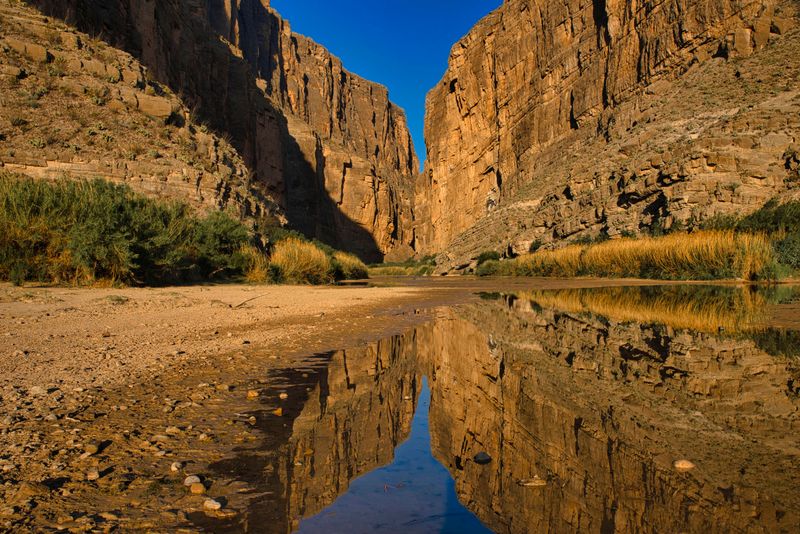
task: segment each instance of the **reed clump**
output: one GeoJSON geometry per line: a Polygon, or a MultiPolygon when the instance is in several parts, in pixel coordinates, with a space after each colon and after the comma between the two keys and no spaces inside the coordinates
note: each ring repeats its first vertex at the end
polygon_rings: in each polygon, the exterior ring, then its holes
{"type": "Polygon", "coordinates": [[[435,271],[436,265],[435,256],[427,256],[419,259],[411,259],[400,262],[389,262],[370,265],[368,269],[370,276],[429,276],[435,271]]]}
{"type": "Polygon", "coordinates": [[[335,281],[332,258],[313,243],[296,238],[289,238],[274,244],[270,259],[270,266],[273,271],[273,278],[279,282],[305,284],[325,284],[335,281]]]}
{"type": "Polygon", "coordinates": [[[652,279],[685,280],[735,279],[758,280],[775,278],[776,258],[771,240],[763,234],[737,233],[731,230],[712,230],[689,233],[676,233],[665,236],[613,240],[591,245],[573,245],[557,250],[537,252],[506,261],[489,261],[480,266],[477,273],[482,275],[573,277],[579,276],[614,277],[634,277],[652,279]]]}
{"type": "Polygon", "coordinates": [[[337,272],[339,278],[351,280],[365,279],[369,277],[368,268],[359,258],[352,254],[340,251],[336,251],[333,256],[334,266],[337,272]]]}

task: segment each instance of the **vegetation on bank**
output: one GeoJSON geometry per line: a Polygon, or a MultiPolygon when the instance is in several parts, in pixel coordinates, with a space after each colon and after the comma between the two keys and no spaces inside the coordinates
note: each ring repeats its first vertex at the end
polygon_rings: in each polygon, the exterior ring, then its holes
{"type": "Polygon", "coordinates": [[[772,200],[759,210],[750,215],[743,218],[727,217],[718,217],[710,220],[703,225],[704,229],[725,230],[732,230],[737,232],[760,233],[771,235],[778,262],[782,265],[793,270],[800,270],[800,201],[796,201],[780,204],[776,201],[772,200]]]}
{"type": "Polygon", "coordinates": [[[740,234],[728,231],[700,231],[689,234],[677,233],[661,237],[626,238],[589,245],[573,245],[557,250],[542,250],[505,261],[488,260],[477,268],[477,275],[574,277],[578,276],[617,277],[681,280],[691,279],[704,280],[733,278],[751,280],[775,279],[779,270],[770,238],[760,234],[740,234]]]}
{"type": "Polygon", "coordinates": [[[361,278],[367,274],[366,266],[354,256],[303,240],[288,233],[272,241],[268,250],[263,251],[253,245],[256,240],[242,223],[222,212],[199,216],[185,204],[155,200],[134,193],[129,187],[101,180],[49,182],[0,173],[0,279],[19,284],[26,282],[85,284],[102,283],[140,285],[164,285],[216,280],[245,279],[252,282],[328,283],[347,278],[361,278]]]}
{"type": "Polygon", "coordinates": [[[506,260],[493,259],[491,252],[479,256],[476,272],[479,276],[540,276],[563,277],[587,276],[602,277],[632,277],[652,279],[683,280],[741,279],[748,280],[774,280],[784,278],[800,270],[800,202],[779,203],[773,200],[756,212],[744,218],[728,216],[715,218],[705,222],[700,230],[689,233],[680,232],[644,237],[625,237],[621,239],[578,242],[558,250],[540,250],[536,247],[532,248],[532,253],[506,260]]]}
{"type": "Polygon", "coordinates": [[[417,260],[410,259],[403,262],[390,262],[379,264],[374,264],[369,266],[369,276],[428,276],[434,273],[436,265],[435,256],[428,256],[417,260]]]}

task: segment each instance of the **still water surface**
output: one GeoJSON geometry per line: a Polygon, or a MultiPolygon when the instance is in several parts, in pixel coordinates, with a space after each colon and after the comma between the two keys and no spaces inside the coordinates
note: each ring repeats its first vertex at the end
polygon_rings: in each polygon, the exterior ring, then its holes
{"type": "Polygon", "coordinates": [[[260,414],[265,438],[260,450],[217,464],[219,472],[237,475],[264,491],[249,509],[246,529],[256,532],[511,532],[800,532],[800,332],[769,327],[768,313],[797,298],[795,290],[699,286],[673,286],[518,292],[482,294],[481,302],[437,310],[430,322],[404,334],[362,347],[318,356],[305,368],[285,370],[272,377],[278,391],[288,391],[292,401],[280,416],[260,414]]]}

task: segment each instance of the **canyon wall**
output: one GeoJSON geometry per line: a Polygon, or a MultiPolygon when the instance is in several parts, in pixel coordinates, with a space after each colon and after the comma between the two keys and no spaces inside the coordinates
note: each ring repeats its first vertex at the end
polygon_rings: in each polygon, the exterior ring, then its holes
{"type": "Polygon", "coordinates": [[[180,200],[198,209],[225,209],[250,220],[271,220],[275,225],[286,220],[271,192],[250,178],[250,171],[236,149],[227,141],[193,120],[192,111],[167,87],[149,78],[147,69],[128,53],[112,47],[64,24],[44,17],[34,9],[0,2],[0,118],[0,170],[54,181],[69,177],[77,179],[101,178],[128,185],[138,192],[168,200],[180,200]]]}
{"type": "Polygon", "coordinates": [[[376,262],[386,256],[410,256],[413,241],[411,191],[418,165],[403,112],[389,101],[386,88],[345,71],[337,58],[311,40],[295,34],[265,0],[170,0],[156,3],[143,0],[58,0],[33,0],[29,3],[133,54],[148,67],[153,77],[181,96],[185,104],[214,131],[228,138],[241,154],[253,177],[283,206],[292,227],[332,245],[358,253],[362,258],[376,262]]]}
{"type": "Polygon", "coordinates": [[[417,248],[420,253],[446,252],[439,257],[443,269],[463,266],[483,250],[493,249],[516,253],[527,252],[532,244],[553,246],[573,239],[647,232],[677,225],[691,225],[716,214],[754,211],[770,198],[798,186],[790,160],[797,151],[800,67],[794,59],[799,49],[794,2],[773,0],[652,1],[566,0],[507,0],[452,48],[447,73],[428,95],[426,113],[427,163],[416,185],[417,248]]]}

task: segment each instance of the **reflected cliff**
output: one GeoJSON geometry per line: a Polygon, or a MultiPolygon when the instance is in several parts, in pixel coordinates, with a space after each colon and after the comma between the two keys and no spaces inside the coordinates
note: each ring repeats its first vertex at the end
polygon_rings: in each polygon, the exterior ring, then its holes
{"type": "MultiPolygon", "coordinates": [[[[319,531],[326,530],[325,514],[349,514],[352,532],[371,531],[356,510],[371,506],[379,516],[381,501],[351,487],[383,484],[380,467],[396,465],[395,450],[409,437],[424,377],[430,382],[429,447],[416,458],[403,453],[403,462],[424,466],[431,455],[449,472],[458,501],[494,532],[665,532],[798,531],[800,527],[800,361],[797,357],[797,333],[768,328],[767,307],[795,298],[794,291],[675,286],[492,294],[477,303],[437,311],[432,321],[412,331],[363,348],[321,356],[307,367],[270,378],[274,393],[288,391],[295,407],[263,414],[265,439],[259,448],[216,466],[227,474],[238,469],[257,495],[245,518],[229,528],[291,533],[308,517],[319,531]],[[479,452],[488,454],[492,462],[480,466],[474,459],[479,452]]],[[[394,493],[394,508],[403,509],[403,499],[419,498],[411,487],[394,493]]]]}

